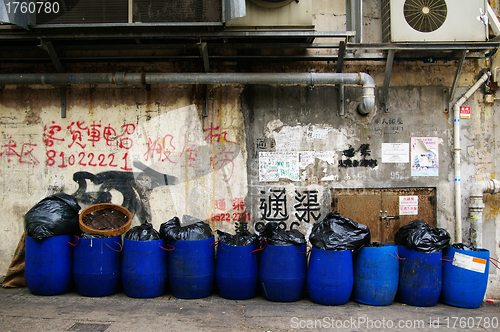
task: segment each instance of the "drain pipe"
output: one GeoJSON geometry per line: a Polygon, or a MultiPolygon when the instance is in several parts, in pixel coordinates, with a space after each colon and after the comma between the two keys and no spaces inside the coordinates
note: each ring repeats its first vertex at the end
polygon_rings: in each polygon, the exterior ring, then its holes
{"type": "Polygon", "coordinates": [[[471,189],[470,195],[469,210],[469,214],[471,225],[471,235],[471,243],[474,247],[479,248],[483,248],[482,237],[483,213],[484,206],[483,197],[484,193],[496,194],[496,193],[500,192],[500,181],[492,179],[488,180],[483,180],[475,183],[471,189]]]}
{"type": "Polygon", "coordinates": [[[361,85],[363,89],[362,101],[358,106],[358,112],[363,115],[373,112],[375,105],[375,86],[373,78],[365,73],[245,73],[125,73],[69,73],[47,74],[0,74],[0,85],[15,84],[27,85],[40,84],[52,84],[56,85],[75,84],[114,84],[118,85],[129,84],[273,84],[292,85],[303,84],[312,86],[323,84],[346,84],[361,85]]]}
{"type": "Polygon", "coordinates": [[[456,229],[455,242],[459,243],[463,242],[462,235],[462,224],[461,201],[461,191],[460,170],[461,166],[460,139],[460,106],[490,77],[491,73],[489,71],[484,74],[481,77],[453,106],[454,118],[454,165],[455,181],[454,179],[455,187],[455,215],[456,229]]]}

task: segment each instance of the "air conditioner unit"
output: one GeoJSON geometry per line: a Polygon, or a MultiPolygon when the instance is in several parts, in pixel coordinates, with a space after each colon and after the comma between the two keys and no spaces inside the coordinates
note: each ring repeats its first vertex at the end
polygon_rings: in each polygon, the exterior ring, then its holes
{"type": "Polygon", "coordinates": [[[487,0],[382,0],[382,35],[384,42],[448,42],[459,41],[463,42],[486,41],[488,37],[487,0]]]}
{"type": "Polygon", "coordinates": [[[281,28],[304,27],[312,27],[313,23],[312,18],[312,0],[302,0],[298,1],[292,0],[246,0],[246,16],[234,19],[226,23],[226,27],[276,27],[281,28]]]}

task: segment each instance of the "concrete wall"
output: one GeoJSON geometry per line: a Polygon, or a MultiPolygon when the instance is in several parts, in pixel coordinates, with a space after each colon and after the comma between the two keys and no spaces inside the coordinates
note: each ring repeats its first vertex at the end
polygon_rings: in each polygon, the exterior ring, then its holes
{"type": "MultiPolygon", "coordinates": [[[[308,233],[315,219],[320,219],[330,211],[330,188],[376,188],[433,187],[437,193],[437,225],[445,228],[454,236],[453,114],[444,111],[449,108],[444,91],[451,87],[456,68],[456,62],[428,63],[404,61],[395,63],[391,80],[389,113],[379,108],[367,116],[361,116],[355,109],[361,98],[361,88],[347,86],[345,115],[339,115],[337,87],[326,86],[208,86],[208,105],[204,110],[203,87],[186,85],[124,86],[73,86],[69,88],[67,118],[60,118],[60,89],[50,86],[6,86],[0,89],[1,167],[2,171],[0,196],[3,210],[0,228],[0,276],[5,273],[22,232],[24,214],[53,187],[62,187],[64,192],[75,195],[83,208],[106,197],[116,204],[126,204],[134,214],[133,226],[149,220],[157,230],[162,223],[176,216],[191,215],[209,222],[214,229],[233,232],[237,221],[249,221],[250,230],[269,206],[272,192],[288,200],[288,224],[296,220],[298,202],[309,192],[318,203],[308,221],[300,220],[299,230],[308,233]],[[382,143],[410,143],[412,137],[437,137],[439,156],[439,171],[437,176],[412,176],[410,163],[382,163],[382,143]],[[356,167],[339,167],[344,151],[351,146],[357,149],[369,146],[368,164],[356,167]],[[262,162],[286,161],[281,178],[272,180],[262,162]]],[[[464,233],[468,230],[468,192],[476,180],[496,178],[499,140],[494,131],[500,122],[496,104],[485,104],[481,89],[464,104],[471,106],[471,119],[462,119],[462,209],[464,233]]],[[[318,31],[345,30],[345,4],[343,0],[332,1],[316,0],[313,4],[313,19],[318,31]]],[[[500,256],[499,197],[485,194],[484,227],[484,245],[496,259],[500,256]]],[[[364,42],[381,42],[379,1],[365,1],[364,42]]],[[[460,78],[455,100],[475,82],[481,69],[490,66],[489,60],[467,60],[460,78]]],[[[384,78],[384,62],[347,62],[344,72],[366,72],[374,76],[378,94],[384,78]]],[[[283,70],[330,72],[335,71],[335,63],[307,63],[287,66],[283,70]]],[[[492,266],[488,296],[500,297],[499,274],[492,266]]],[[[130,67],[126,71],[142,70],[146,67],[130,67]]],[[[270,72],[282,71],[263,65],[270,72]]]]}

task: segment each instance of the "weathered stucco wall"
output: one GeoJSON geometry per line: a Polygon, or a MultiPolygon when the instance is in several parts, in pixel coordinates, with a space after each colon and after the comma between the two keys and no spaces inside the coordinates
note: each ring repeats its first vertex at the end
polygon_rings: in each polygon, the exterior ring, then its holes
{"type": "MultiPolygon", "coordinates": [[[[446,228],[454,237],[453,115],[446,100],[446,90],[451,87],[457,66],[455,61],[428,63],[395,59],[389,90],[390,107],[388,114],[380,108],[363,117],[355,110],[362,96],[360,87],[346,86],[345,115],[339,115],[337,87],[328,86],[208,86],[206,105],[204,87],[187,85],[117,86],[72,86],[68,88],[67,118],[60,117],[60,89],[52,86],[5,86],[0,88],[1,176],[0,182],[3,217],[0,222],[0,275],[4,275],[22,232],[24,214],[54,186],[78,197],[82,207],[107,199],[114,203],[127,205],[134,214],[133,226],[149,220],[156,229],[172,217],[187,214],[209,221],[213,228],[232,233],[238,221],[249,221],[250,230],[258,222],[286,217],[287,226],[298,220],[300,230],[307,234],[313,223],[326,215],[331,210],[331,189],[374,188],[436,188],[436,225],[446,228]],[[431,176],[412,176],[411,162],[387,163],[382,161],[382,143],[409,143],[416,137],[434,137],[438,147],[438,173],[431,176]],[[278,177],[264,168],[281,161],[278,177]]],[[[495,134],[500,121],[497,103],[485,105],[481,88],[465,104],[471,107],[471,119],[462,119],[461,147],[462,151],[462,210],[464,234],[468,232],[468,200],[470,188],[475,181],[497,178],[500,138],[495,134]]],[[[345,31],[345,0],[315,0],[313,4],[313,21],[318,31],[345,31]]],[[[492,257],[500,257],[499,195],[485,195],[484,226],[484,247],[490,250],[492,257]]],[[[110,65],[104,69],[92,64],[69,64],[69,69],[76,72],[119,71],[180,72],[193,70],[188,64],[150,64],[110,65]]],[[[277,67],[270,63],[245,65],[244,71],[290,72],[336,72],[335,62],[282,63],[277,67]]],[[[381,42],[380,1],[364,1],[363,42],[381,42]]],[[[385,61],[345,61],[344,72],[366,72],[374,77],[377,88],[377,104],[384,79],[385,61]]],[[[467,60],[460,76],[454,102],[476,81],[481,70],[490,66],[489,60],[467,60]]],[[[500,274],[492,267],[488,296],[500,297],[500,274]]],[[[221,71],[243,71],[233,63],[222,63],[213,67],[221,71]]],[[[330,51],[314,50],[307,50],[312,55],[330,51]]]]}
{"type": "MultiPolygon", "coordinates": [[[[68,97],[67,118],[60,118],[60,90],[49,87],[35,88],[11,87],[1,91],[0,111],[2,115],[2,205],[5,209],[0,236],[1,265],[2,275],[6,271],[15,246],[23,231],[23,215],[53,187],[61,187],[63,191],[76,196],[82,209],[89,205],[108,201],[126,206],[134,215],[133,226],[148,221],[159,231],[160,224],[176,216],[191,215],[204,220],[211,220],[212,215],[220,212],[231,213],[231,222],[237,213],[243,213],[246,194],[245,149],[245,133],[239,105],[240,88],[214,87],[211,91],[211,101],[204,117],[201,107],[197,107],[198,89],[193,86],[156,87],[98,88],[71,88],[68,97]]],[[[211,226],[227,231],[232,230],[233,224],[221,222],[211,226]]]]}

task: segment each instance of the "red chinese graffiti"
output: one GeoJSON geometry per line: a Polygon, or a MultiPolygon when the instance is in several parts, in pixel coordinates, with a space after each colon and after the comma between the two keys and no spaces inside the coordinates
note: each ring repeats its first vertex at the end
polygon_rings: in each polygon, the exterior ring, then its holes
{"type": "Polygon", "coordinates": [[[58,153],[54,150],[48,150],[46,154],[47,158],[47,166],[56,166],[60,168],[77,165],[81,166],[102,167],[118,167],[123,170],[128,171],[134,170],[128,165],[128,153],[125,153],[122,158],[117,158],[114,153],[106,154],[98,154],[82,152],[75,154],[69,154],[68,156],[63,152],[58,153]]]}
{"type": "Polygon", "coordinates": [[[227,182],[232,178],[234,171],[234,159],[239,153],[239,146],[234,142],[227,140],[227,132],[220,130],[219,126],[214,127],[211,123],[210,127],[204,130],[207,134],[204,139],[209,145],[199,145],[195,142],[186,141],[182,147],[177,148],[173,143],[175,139],[173,135],[167,135],[155,139],[149,138],[146,144],[146,150],[144,157],[146,161],[152,160],[162,162],[167,162],[178,167],[185,167],[206,173],[213,171],[217,172],[229,165],[230,165],[223,175],[223,181],[227,182]],[[209,163],[206,162],[206,156],[210,156],[208,159],[209,163]]]}
{"type": "MultiPolygon", "coordinates": [[[[82,150],[86,149],[88,144],[94,148],[100,142],[104,142],[107,147],[116,147],[120,149],[129,150],[133,145],[133,140],[129,136],[135,133],[136,126],[130,123],[121,126],[118,130],[109,124],[104,126],[95,122],[88,124],[84,121],[74,121],[66,127],[66,131],[64,131],[62,126],[53,121],[48,125],[44,126],[43,141],[47,147],[52,147],[57,143],[70,143],[66,146],[71,149],[78,149],[82,150]],[[70,133],[70,139],[66,139],[65,134],[70,133]]],[[[52,166],[62,168],[76,165],[84,167],[88,166],[93,167],[109,167],[118,168],[125,171],[133,171],[128,162],[128,152],[121,156],[115,153],[111,153],[107,154],[103,153],[98,154],[84,151],[72,153],[66,153],[55,149],[51,149],[46,152],[47,162],[47,166],[52,166]]]]}
{"type": "MultiPolygon", "coordinates": [[[[97,122],[73,121],[68,125],[62,125],[52,120],[51,123],[44,126],[42,141],[49,148],[46,152],[46,164],[50,167],[64,168],[73,166],[88,167],[110,167],[128,171],[133,170],[128,159],[130,149],[134,146],[133,135],[136,131],[136,125],[130,123],[115,127],[110,124],[101,124],[97,122]],[[99,148],[99,144],[114,148],[122,152],[102,153],[85,151],[89,149],[99,148]]],[[[173,135],[168,134],[162,137],[148,137],[143,156],[146,161],[152,161],[168,163],[176,167],[195,170],[197,175],[203,175],[212,172],[222,171],[222,180],[228,182],[233,176],[235,167],[234,160],[240,152],[239,146],[228,139],[228,133],[217,126],[210,124],[209,128],[204,129],[203,144],[191,139],[189,134],[177,141],[173,135]]],[[[21,163],[39,164],[38,160],[32,153],[38,145],[29,143],[19,144],[9,137],[9,142],[3,145],[1,154],[9,163],[16,159],[21,163]]]]}
{"type": "MultiPolygon", "coordinates": [[[[245,212],[245,205],[243,197],[233,198],[232,205],[232,212],[221,213],[217,213],[211,214],[211,221],[250,221],[250,212],[245,212]]],[[[215,208],[218,210],[226,210],[226,200],[224,198],[215,200],[215,208]]]]}
{"type": "Polygon", "coordinates": [[[251,220],[249,212],[245,213],[242,213],[234,212],[232,213],[217,213],[211,214],[210,220],[213,221],[218,221],[222,222],[227,221],[227,222],[238,221],[249,221],[251,220]]]}
{"type": "Polygon", "coordinates": [[[37,145],[36,144],[26,143],[22,143],[19,150],[17,143],[10,136],[8,143],[1,146],[1,150],[0,155],[2,157],[6,157],[8,163],[11,163],[14,158],[20,163],[27,164],[31,164],[35,165],[39,163],[38,159],[32,154],[34,149],[37,145]]]}
{"type": "MultiPolygon", "coordinates": [[[[84,121],[73,122],[65,128],[70,132],[71,138],[68,148],[72,148],[75,144],[84,150],[87,145],[87,141],[91,143],[93,148],[101,139],[105,141],[107,146],[116,146],[121,149],[129,149],[133,146],[133,141],[129,136],[135,132],[136,126],[131,123],[122,125],[118,131],[109,124],[104,127],[101,125],[94,122],[88,126],[84,121]]],[[[65,142],[66,140],[64,136],[66,134],[61,126],[52,121],[50,126],[44,126],[43,142],[49,147],[53,146],[55,142],[65,142]]]]}

